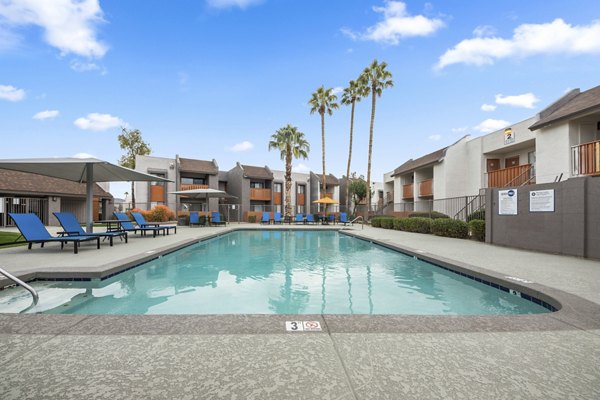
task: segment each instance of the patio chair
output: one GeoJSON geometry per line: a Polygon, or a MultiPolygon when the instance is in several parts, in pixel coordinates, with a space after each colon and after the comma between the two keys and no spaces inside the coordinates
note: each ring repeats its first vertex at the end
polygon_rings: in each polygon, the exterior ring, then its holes
{"type": "Polygon", "coordinates": [[[266,224],[270,224],[270,212],[263,212],[261,221],[261,224],[266,223],[266,224]]]}
{"type": "Polygon", "coordinates": [[[165,232],[164,229],[159,227],[136,227],[133,223],[129,218],[126,213],[120,212],[112,212],[120,222],[121,227],[120,228],[121,231],[132,232],[136,235],[138,230],[142,236],[145,236],[147,232],[152,232],[154,237],[162,231],[164,236],[165,232]]]}
{"type": "Polygon", "coordinates": [[[281,213],[280,212],[276,212],[274,213],[273,224],[280,223],[278,224],[282,224],[281,215],[281,213]]]}
{"type": "Polygon", "coordinates": [[[313,215],[311,214],[307,214],[306,217],[306,223],[310,223],[315,224],[315,220],[313,215]]]}
{"type": "Polygon", "coordinates": [[[50,234],[37,215],[30,213],[25,214],[15,213],[9,213],[23,237],[28,244],[28,249],[31,250],[33,243],[40,243],[42,248],[46,242],[61,242],[61,250],[67,242],[73,242],[74,246],[74,254],[78,254],[78,249],[81,242],[95,240],[97,241],[97,248],[100,249],[100,237],[92,236],[63,236],[55,237],[50,234]]]}
{"type": "Polygon", "coordinates": [[[304,220],[303,214],[299,213],[297,213],[295,217],[294,223],[295,221],[296,225],[298,223],[302,223],[306,222],[304,220]]]}
{"type": "Polygon", "coordinates": [[[141,213],[132,211],[131,213],[134,218],[135,221],[141,228],[152,227],[164,229],[163,233],[169,234],[170,229],[173,229],[175,234],[176,234],[177,227],[174,225],[161,225],[157,223],[147,223],[145,219],[141,213]]]}
{"type": "Polygon", "coordinates": [[[335,214],[330,214],[329,217],[329,221],[331,224],[335,224],[336,220],[335,222],[335,214]]]}
{"type": "Polygon", "coordinates": [[[55,212],[53,213],[58,220],[64,230],[61,234],[69,236],[93,236],[100,237],[105,239],[108,238],[110,246],[113,246],[113,238],[115,237],[124,238],[126,243],[128,243],[128,237],[127,232],[118,231],[91,233],[86,233],[81,226],[81,225],[74,214],[69,212],[55,212]]]}
{"type": "Polygon", "coordinates": [[[352,225],[352,222],[347,219],[347,213],[343,212],[340,212],[339,217],[339,223],[343,223],[345,225],[349,224],[352,225]]]}
{"type": "Polygon", "coordinates": [[[199,225],[197,226],[203,225],[200,221],[200,217],[198,212],[191,212],[189,216],[189,226],[191,227],[194,225],[199,225]]]}
{"type": "Polygon", "coordinates": [[[210,220],[211,225],[221,225],[225,226],[226,225],[226,221],[221,221],[220,214],[219,212],[212,212],[211,217],[211,222],[210,220]]]}

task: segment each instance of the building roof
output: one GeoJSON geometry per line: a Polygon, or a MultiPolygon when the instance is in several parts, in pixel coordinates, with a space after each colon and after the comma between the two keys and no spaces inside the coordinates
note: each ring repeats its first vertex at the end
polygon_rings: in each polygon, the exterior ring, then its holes
{"type": "Polygon", "coordinates": [[[263,167],[259,167],[246,165],[241,165],[244,172],[244,177],[248,178],[252,178],[268,180],[273,180],[273,174],[267,166],[263,167]]]}
{"type": "MultiPolygon", "coordinates": [[[[339,185],[339,179],[333,175],[331,174],[327,174],[327,182],[325,182],[329,185],[339,185]]],[[[321,182],[322,182],[322,174],[313,174],[318,177],[318,181],[321,182]]]]}
{"type": "Polygon", "coordinates": [[[540,114],[540,119],[528,128],[533,131],[545,127],[559,121],[584,115],[590,112],[600,111],[600,86],[581,92],[577,89],[570,92],[544,110],[540,114]]]}
{"type": "Polygon", "coordinates": [[[395,169],[391,176],[394,176],[409,172],[422,167],[441,161],[445,155],[448,147],[445,147],[421,157],[415,160],[411,159],[406,162],[395,169]]]}
{"type": "Polygon", "coordinates": [[[214,160],[210,161],[183,158],[179,157],[180,165],[180,171],[184,172],[203,173],[203,174],[216,175],[218,174],[218,167],[214,160]]]}
{"type": "MultiPolygon", "coordinates": [[[[57,178],[49,177],[31,173],[0,169],[0,192],[5,193],[28,195],[59,196],[86,197],[86,184],[57,178]]],[[[103,190],[98,184],[94,184],[94,196],[104,198],[112,198],[111,194],[103,190]]]]}

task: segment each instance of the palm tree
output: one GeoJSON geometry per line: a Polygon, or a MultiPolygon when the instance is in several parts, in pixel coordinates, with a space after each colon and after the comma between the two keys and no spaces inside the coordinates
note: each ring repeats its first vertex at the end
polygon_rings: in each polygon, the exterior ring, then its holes
{"type": "Polygon", "coordinates": [[[349,195],[349,190],[350,186],[349,184],[352,153],[353,137],[353,130],[355,106],[356,102],[360,102],[362,98],[367,96],[369,92],[369,88],[363,84],[360,79],[356,81],[351,79],[348,87],[344,89],[341,100],[341,104],[346,105],[351,105],[350,137],[349,142],[349,151],[346,177],[348,181],[346,187],[346,209],[348,210],[350,202],[349,195]]]}
{"type": "Polygon", "coordinates": [[[386,62],[379,63],[375,59],[363,72],[360,77],[361,82],[370,89],[372,98],[372,107],[370,125],[370,130],[368,154],[367,187],[369,188],[367,196],[367,207],[370,207],[371,201],[371,193],[370,189],[371,185],[371,167],[372,155],[373,133],[374,122],[376,106],[376,97],[380,97],[384,88],[393,87],[392,74],[386,70],[387,64],[386,62]]]}
{"type": "Polygon", "coordinates": [[[333,88],[325,89],[323,85],[313,93],[308,103],[311,107],[311,114],[318,112],[321,117],[322,145],[322,164],[323,168],[322,181],[323,193],[326,193],[326,180],[325,157],[325,126],[324,117],[325,113],[331,116],[334,109],[338,109],[338,105],[336,102],[337,96],[333,94],[333,88]]]}
{"type": "Polygon", "coordinates": [[[285,216],[291,218],[291,207],[292,158],[300,158],[307,159],[310,149],[310,145],[305,139],[304,133],[299,132],[297,128],[289,124],[284,127],[279,129],[272,135],[268,146],[269,150],[274,149],[280,150],[281,159],[285,161],[285,216]]]}

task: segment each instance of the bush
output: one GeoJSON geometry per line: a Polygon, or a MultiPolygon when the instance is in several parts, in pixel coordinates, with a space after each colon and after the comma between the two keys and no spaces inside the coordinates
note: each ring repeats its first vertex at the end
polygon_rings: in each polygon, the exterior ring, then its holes
{"type": "Polygon", "coordinates": [[[449,216],[440,212],[434,211],[430,212],[414,212],[408,215],[409,218],[427,218],[436,219],[445,218],[449,218],[449,216]]]}
{"type": "Polygon", "coordinates": [[[467,216],[467,222],[474,220],[484,220],[485,222],[485,209],[482,208],[472,213],[467,216]]]}
{"type": "Polygon", "coordinates": [[[446,218],[442,218],[433,220],[431,227],[431,232],[438,236],[442,236],[456,238],[467,238],[469,230],[467,223],[463,221],[446,218]]]}
{"type": "Polygon", "coordinates": [[[385,229],[393,229],[394,227],[394,222],[395,218],[393,217],[383,217],[381,221],[381,227],[385,229]]]}
{"type": "Polygon", "coordinates": [[[471,238],[480,241],[485,241],[485,220],[476,219],[472,219],[474,220],[469,221],[468,225],[470,233],[471,233],[471,238]]]}
{"type": "Polygon", "coordinates": [[[131,212],[139,212],[144,218],[148,222],[161,222],[172,221],[176,219],[174,212],[168,207],[163,205],[157,205],[149,211],[139,209],[135,208],[127,212],[128,217],[133,220],[131,212]]]}
{"type": "Polygon", "coordinates": [[[431,227],[432,219],[426,218],[415,217],[413,218],[399,218],[394,221],[394,229],[408,232],[421,233],[431,233],[431,227]]]}
{"type": "Polygon", "coordinates": [[[255,215],[249,215],[248,218],[248,222],[251,223],[256,223],[257,219],[255,215]]]}
{"type": "Polygon", "coordinates": [[[385,217],[374,217],[370,220],[372,228],[373,227],[381,227],[381,222],[383,218],[387,218],[385,217]]]}

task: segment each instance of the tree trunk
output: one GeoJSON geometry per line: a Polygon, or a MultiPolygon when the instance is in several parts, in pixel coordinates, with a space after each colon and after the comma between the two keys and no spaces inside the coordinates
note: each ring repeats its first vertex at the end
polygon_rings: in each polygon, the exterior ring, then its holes
{"type": "Polygon", "coordinates": [[[291,205],[291,189],[292,179],[291,175],[292,171],[292,153],[291,146],[288,144],[286,151],[286,161],[285,184],[285,216],[291,218],[292,215],[291,210],[292,206],[291,205]]]}
{"type": "Polygon", "coordinates": [[[321,198],[324,197],[327,188],[326,183],[326,173],[325,152],[325,133],[324,114],[324,110],[321,114],[321,118],[322,138],[322,165],[323,169],[322,182],[323,191],[321,197],[321,198]]]}
{"type": "Polygon", "coordinates": [[[349,180],[351,165],[352,152],[353,138],[353,125],[355,106],[355,100],[352,101],[351,114],[350,136],[349,143],[349,154],[347,167],[346,182],[346,210],[348,213],[350,204],[349,192],[349,188],[350,180],[349,180]]]}
{"type": "Polygon", "coordinates": [[[132,208],[136,208],[135,199],[135,195],[134,188],[135,186],[133,180],[131,183],[131,206],[132,208]]]}
{"type": "Polygon", "coordinates": [[[373,134],[374,122],[376,106],[376,90],[374,85],[372,88],[372,110],[370,124],[369,149],[368,147],[368,159],[367,182],[367,219],[368,217],[368,213],[370,208],[371,200],[371,170],[372,154],[373,134]]]}

